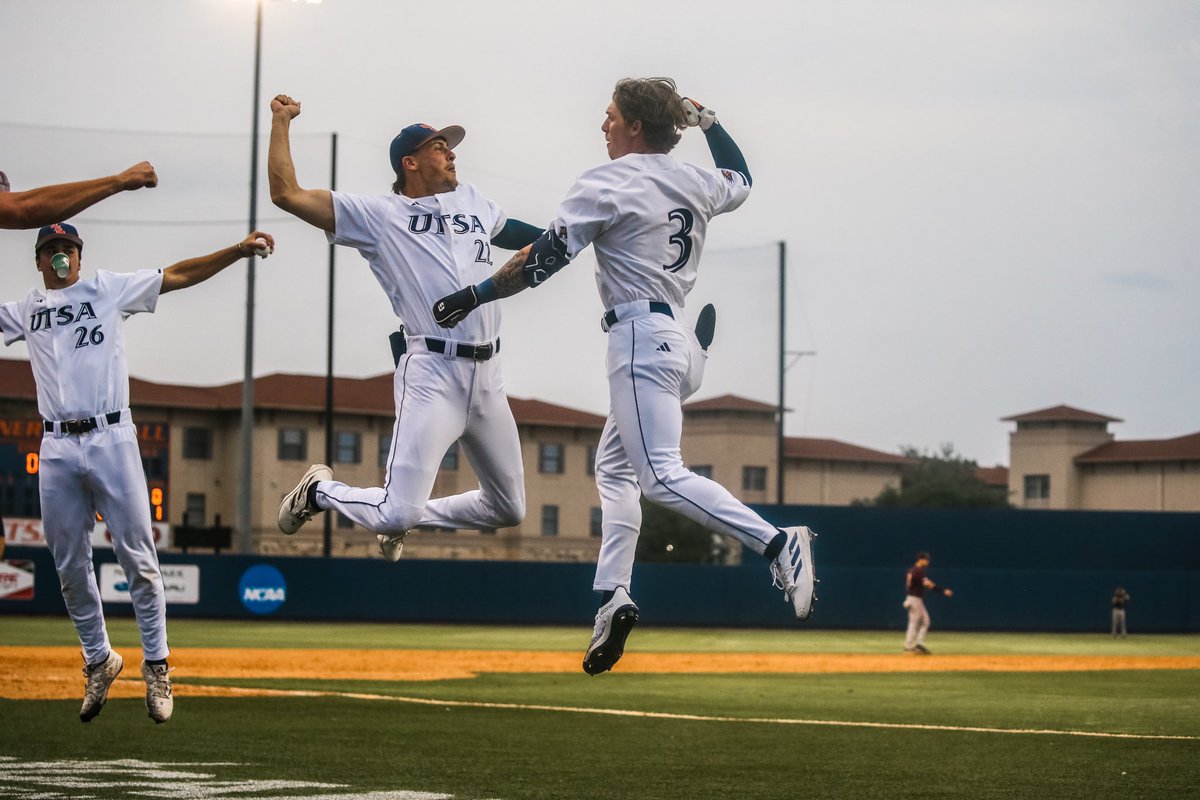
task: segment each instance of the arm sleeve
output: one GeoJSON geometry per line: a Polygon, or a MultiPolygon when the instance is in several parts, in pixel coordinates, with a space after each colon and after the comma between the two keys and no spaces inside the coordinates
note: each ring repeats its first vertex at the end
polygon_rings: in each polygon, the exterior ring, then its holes
{"type": "Polygon", "coordinates": [[[381,196],[364,196],[348,194],[334,191],[330,193],[333,201],[335,220],[335,231],[326,234],[329,243],[350,246],[365,254],[373,254],[376,250],[385,213],[384,204],[388,198],[381,196]]]}
{"type": "Polygon", "coordinates": [[[136,313],[155,311],[162,285],[162,269],[145,269],[130,273],[114,273],[103,271],[97,271],[97,277],[103,288],[113,296],[117,309],[126,317],[136,313]]]}
{"type": "Polygon", "coordinates": [[[21,318],[21,312],[19,304],[15,302],[0,304],[0,333],[2,333],[5,345],[8,346],[25,338],[25,334],[21,318]]]}
{"type": "Polygon", "coordinates": [[[525,222],[509,218],[499,232],[491,239],[491,243],[506,250],[518,250],[534,242],[543,233],[543,229],[525,222]]]}
{"type": "Polygon", "coordinates": [[[731,171],[739,173],[744,177],[747,186],[752,185],[752,179],[744,156],[732,138],[718,121],[704,131],[715,165],[718,169],[731,171]]]}

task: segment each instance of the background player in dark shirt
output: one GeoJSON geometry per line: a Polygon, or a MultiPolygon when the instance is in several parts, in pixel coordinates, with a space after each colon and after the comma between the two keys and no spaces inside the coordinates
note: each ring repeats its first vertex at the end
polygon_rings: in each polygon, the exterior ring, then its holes
{"type": "Polygon", "coordinates": [[[918,552],[914,565],[907,572],[905,582],[906,598],[902,606],[908,610],[908,623],[905,642],[905,652],[928,655],[930,651],[924,646],[924,639],[930,625],[930,617],[924,603],[924,595],[927,590],[936,591],[948,597],[953,595],[952,589],[936,585],[926,574],[930,561],[930,555],[926,552],[918,552]]]}

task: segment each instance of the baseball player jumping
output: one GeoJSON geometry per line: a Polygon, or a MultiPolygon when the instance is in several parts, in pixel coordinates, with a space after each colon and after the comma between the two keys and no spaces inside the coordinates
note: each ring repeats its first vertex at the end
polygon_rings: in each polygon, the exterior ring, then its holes
{"type": "Polygon", "coordinates": [[[115,554],[126,575],[141,638],[147,712],[156,723],[167,722],[174,710],[166,633],[164,588],[152,533],[148,490],[131,413],[122,322],[134,313],[155,311],[159,295],[203,282],[240,259],[256,254],[265,255],[275,245],[271,235],[257,231],[235,245],[161,269],[145,269],[130,273],[99,271],[91,279],[80,279],[83,242],[75,226],[61,222],[40,228],[35,245],[35,262],[45,289],[32,289],[24,299],[0,305],[0,329],[6,346],[25,339],[36,383],[39,411],[45,422],[40,452],[39,490],[45,538],[54,559],[67,609],[81,642],[87,686],[79,718],[86,723],[101,712],[113,681],[123,669],[123,658],[110,646],[92,562],[91,534],[99,511],[108,527],[115,554]]]}
{"type": "Polygon", "coordinates": [[[278,521],[283,533],[293,534],[318,511],[334,509],[376,534],[382,554],[390,561],[398,561],[407,531],[418,525],[446,528],[492,528],[516,525],[523,519],[525,507],[523,468],[517,429],[504,390],[500,367],[499,311],[478,315],[449,338],[442,333],[430,312],[434,299],[493,272],[491,245],[516,251],[539,237],[541,229],[509,218],[473,186],[457,180],[455,148],[466,134],[459,125],[438,129],[420,123],[407,126],[391,141],[390,157],[395,179],[391,195],[363,196],[299,187],[288,143],[291,120],[300,114],[300,104],[284,94],[270,103],[273,115],[268,164],[272,201],[282,209],[327,232],[330,242],[355,247],[366,259],[406,330],[405,352],[397,360],[394,382],[396,417],[383,487],[355,488],[333,480],[328,465],[314,464],[281,503],[278,521]],[[453,496],[429,500],[439,465],[449,447],[458,439],[480,479],[480,489],[453,496]]]}
{"type": "Polygon", "coordinates": [[[602,509],[602,541],[594,587],[603,597],[583,666],[588,675],[610,670],[623,653],[624,643],[639,614],[629,592],[640,521],[639,493],[717,532],[734,538],[769,559],[772,575],[802,621],[811,615],[814,579],[809,528],[776,529],[719,485],[686,469],[681,458],[682,402],[700,386],[706,355],[684,318],[684,302],[695,281],[709,219],[739,207],[747,198],[752,180],[741,152],[711,110],[678,95],[670,78],[619,80],[602,124],[610,161],[583,173],[565,198],[547,232],[487,280],[444,297],[433,308],[438,324],[454,328],[476,308],[544,282],[590,244],[595,245],[597,285],[605,308],[601,326],[610,335],[607,360],[611,410],[600,441],[595,468],[602,509]],[[676,162],[669,154],[686,126],[699,126],[706,136],[717,170],[676,162]]]}

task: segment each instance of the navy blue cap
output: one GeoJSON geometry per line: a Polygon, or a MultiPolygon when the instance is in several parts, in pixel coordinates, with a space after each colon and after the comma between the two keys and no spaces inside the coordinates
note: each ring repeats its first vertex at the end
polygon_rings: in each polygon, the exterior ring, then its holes
{"type": "Polygon", "coordinates": [[[421,146],[430,140],[439,137],[445,139],[448,147],[453,150],[465,137],[465,131],[461,126],[453,125],[438,130],[429,125],[421,123],[417,123],[405,127],[392,141],[390,147],[390,159],[394,174],[399,174],[401,170],[400,165],[403,158],[409,156],[421,146]]]}
{"type": "Polygon", "coordinates": [[[73,242],[82,250],[83,243],[76,228],[68,223],[63,222],[44,226],[39,230],[35,248],[35,252],[41,248],[44,244],[52,240],[61,239],[73,242]]]}

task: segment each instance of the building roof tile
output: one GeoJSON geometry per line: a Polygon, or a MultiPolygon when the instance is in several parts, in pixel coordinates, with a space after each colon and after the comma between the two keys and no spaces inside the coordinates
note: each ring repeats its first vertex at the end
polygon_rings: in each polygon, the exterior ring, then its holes
{"type": "Polygon", "coordinates": [[[1093,422],[1123,422],[1122,419],[1080,409],[1065,405],[1058,405],[1052,407],[1014,415],[1002,418],[1002,421],[1023,422],[1041,422],[1064,421],[1093,422]]]}

